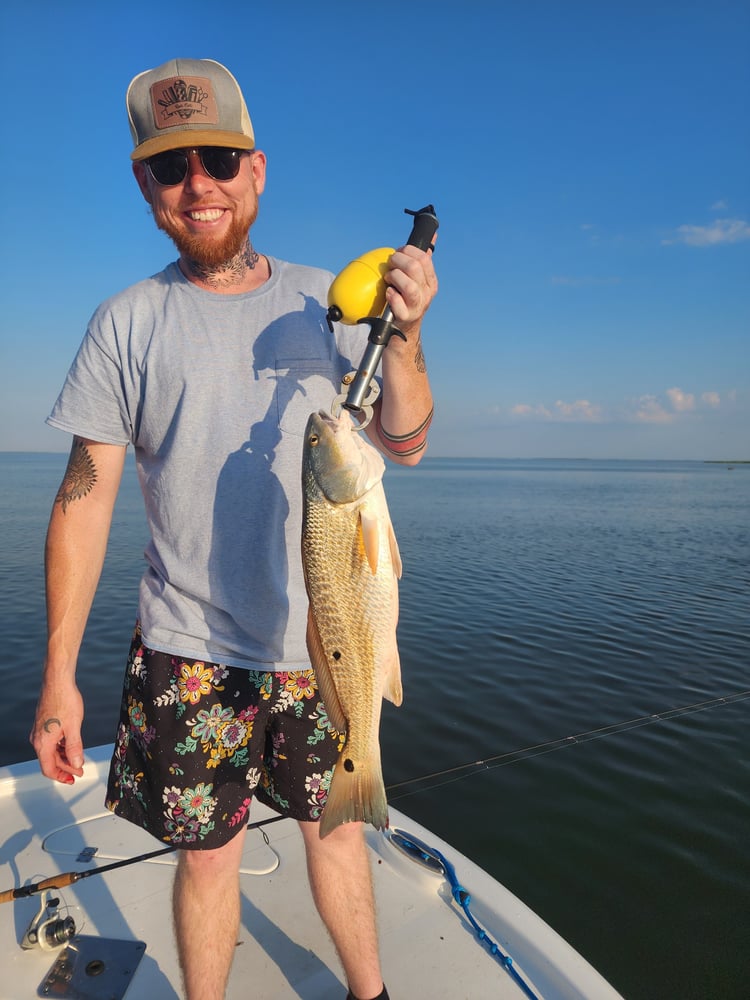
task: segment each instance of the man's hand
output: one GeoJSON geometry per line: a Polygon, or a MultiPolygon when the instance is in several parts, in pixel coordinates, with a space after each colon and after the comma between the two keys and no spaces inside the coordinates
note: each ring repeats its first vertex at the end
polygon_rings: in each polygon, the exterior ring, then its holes
{"type": "Polygon", "coordinates": [[[43,688],[37,707],[35,721],[29,738],[38,758],[42,772],[48,778],[67,784],[73,784],[76,776],[81,777],[83,773],[83,746],[81,736],[81,725],[83,717],[83,700],[76,686],[73,682],[68,689],[53,691],[43,688]]]}
{"type": "MultiPolygon", "coordinates": [[[[438,290],[438,283],[432,259],[432,251],[423,251],[411,245],[406,245],[398,250],[391,256],[385,278],[387,284],[386,299],[394,315],[395,324],[408,339],[412,339],[414,334],[419,332],[422,320],[438,290]]],[[[393,337],[390,344],[395,344],[400,338],[393,337]]]]}

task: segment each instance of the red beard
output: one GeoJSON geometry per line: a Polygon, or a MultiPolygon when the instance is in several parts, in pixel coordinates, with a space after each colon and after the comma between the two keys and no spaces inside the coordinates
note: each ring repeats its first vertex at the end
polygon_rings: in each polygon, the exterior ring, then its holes
{"type": "Polygon", "coordinates": [[[190,234],[175,226],[170,219],[155,211],[154,216],[157,226],[171,238],[183,258],[207,270],[220,270],[230,265],[245,249],[247,245],[249,231],[257,216],[257,205],[246,217],[233,217],[230,228],[222,239],[214,239],[209,236],[190,234]]]}

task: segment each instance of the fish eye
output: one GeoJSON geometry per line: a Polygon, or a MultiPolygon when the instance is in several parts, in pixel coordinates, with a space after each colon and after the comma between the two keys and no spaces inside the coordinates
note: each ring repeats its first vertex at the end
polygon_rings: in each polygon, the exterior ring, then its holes
{"type": "Polygon", "coordinates": [[[312,433],[308,439],[310,446],[315,447],[319,442],[319,437],[316,433],[312,433]]]}

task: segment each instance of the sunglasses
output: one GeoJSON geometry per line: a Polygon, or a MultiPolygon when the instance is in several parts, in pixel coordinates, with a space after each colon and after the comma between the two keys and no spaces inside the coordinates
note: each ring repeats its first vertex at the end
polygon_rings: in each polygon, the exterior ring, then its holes
{"type": "Polygon", "coordinates": [[[219,181],[228,181],[234,179],[239,172],[241,155],[251,151],[220,147],[205,146],[191,149],[176,149],[163,152],[147,159],[146,164],[154,180],[162,186],[172,186],[182,183],[187,176],[190,154],[194,153],[199,157],[203,170],[213,179],[219,181]]]}

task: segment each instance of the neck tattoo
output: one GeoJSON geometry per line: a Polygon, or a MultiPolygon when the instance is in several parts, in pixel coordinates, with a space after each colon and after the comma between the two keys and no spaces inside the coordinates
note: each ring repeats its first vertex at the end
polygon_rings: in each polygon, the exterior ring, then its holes
{"type": "Polygon", "coordinates": [[[242,249],[233,257],[219,265],[214,266],[189,258],[185,261],[191,274],[209,286],[225,288],[240,283],[245,279],[247,272],[255,269],[260,260],[260,256],[248,239],[242,249]]]}

